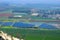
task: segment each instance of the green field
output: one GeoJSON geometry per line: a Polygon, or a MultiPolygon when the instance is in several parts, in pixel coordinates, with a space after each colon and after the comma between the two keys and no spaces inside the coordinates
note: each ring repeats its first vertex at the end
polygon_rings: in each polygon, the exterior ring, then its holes
{"type": "Polygon", "coordinates": [[[16,28],[0,28],[0,31],[2,31],[9,34],[10,35],[20,38],[22,38],[26,40],[60,40],[60,30],[41,30],[37,29],[33,30],[34,29],[28,29],[16,28]]]}

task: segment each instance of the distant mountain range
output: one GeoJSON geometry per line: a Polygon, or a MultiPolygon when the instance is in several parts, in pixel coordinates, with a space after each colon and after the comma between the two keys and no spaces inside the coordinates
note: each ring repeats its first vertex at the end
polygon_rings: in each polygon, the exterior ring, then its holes
{"type": "Polygon", "coordinates": [[[23,4],[17,3],[13,3],[3,2],[5,3],[0,3],[0,6],[9,6],[7,5],[14,6],[12,5],[18,6],[22,6],[33,7],[60,7],[60,5],[58,4],[38,4],[38,3],[36,4],[32,3],[34,4],[28,3],[30,4],[23,4]]]}
{"type": "Polygon", "coordinates": [[[60,8],[60,5],[58,4],[21,4],[15,3],[17,4],[12,3],[8,3],[4,2],[5,3],[0,3],[0,9],[7,8],[18,7],[29,8],[53,8],[51,7],[56,8],[60,8]]]}

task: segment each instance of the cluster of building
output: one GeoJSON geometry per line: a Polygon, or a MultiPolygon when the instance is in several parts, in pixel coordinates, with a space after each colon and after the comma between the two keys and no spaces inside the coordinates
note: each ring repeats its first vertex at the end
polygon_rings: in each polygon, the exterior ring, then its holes
{"type": "Polygon", "coordinates": [[[37,9],[32,10],[31,16],[32,15],[33,16],[37,16],[43,18],[49,18],[56,19],[60,19],[60,10],[56,9],[57,10],[48,10],[50,9],[47,10],[43,9],[45,10],[40,10],[34,11],[37,9]]]}
{"type": "MultiPolygon", "coordinates": [[[[42,10],[42,9],[31,9],[27,11],[27,10],[25,10],[26,12],[23,11],[22,9],[21,12],[16,12],[15,11],[13,12],[13,11],[6,12],[6,13],[4,12],[4,13],[0,13],[0,18],[1,16],[4,17],[4,16],[9,18],[30,18],[31,16],[34,16],[34,17],[41,17],[42,18],[60,19],[60,10],[59,9],[51,10],[48,9],[48,10],[46,10],[44,9],[42,10]],[[29,12],[28,12],[29,11],[29,12]]],[[[20,10],[19,10],[20,11],[20,10]]]]}
{"type": "Polygon", "coordinates": [[[43,9],[31,9],[27,11],[29,11],[30,12],[26,12],[26,13],[22,11],[21,13],[19,12],[13,12],[14,17],[25,17],[26,19],[26,17],[30,18],[32,16],[36,17],[47,18],[56,19],[60,19],[60,9],[53,9],[55,10],[51,9],[52,10],[48,9],[44,10],[46,9],[41,10],[43,9]]]}

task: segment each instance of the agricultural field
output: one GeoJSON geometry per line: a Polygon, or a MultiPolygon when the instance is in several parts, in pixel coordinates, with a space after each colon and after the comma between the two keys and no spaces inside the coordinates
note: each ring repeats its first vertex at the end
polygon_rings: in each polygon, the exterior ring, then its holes
{"type": "Polygon", "coordinates": [[[43,30],[31,28],[19,28],[7,27],[4,28],[3,26],[1,29],[0,27],[0,31],[2,31],[12,36],[18,37],[19,38],[23,38],[25,40],[60,40],[60,30],[43,30]]]}

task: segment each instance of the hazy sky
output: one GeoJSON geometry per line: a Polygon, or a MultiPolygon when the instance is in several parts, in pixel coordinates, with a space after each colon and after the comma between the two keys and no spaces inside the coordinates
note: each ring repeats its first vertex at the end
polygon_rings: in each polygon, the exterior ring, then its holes
{"type": "Polygon", "coordinates": [[[16,3],[23,3],[21,4],[28,3],[38,3],[49,4],[53,4],[51,3],[56,4],[60,4],[60,0],[0,0],[0,2],[5,2],[16,3]]]}

